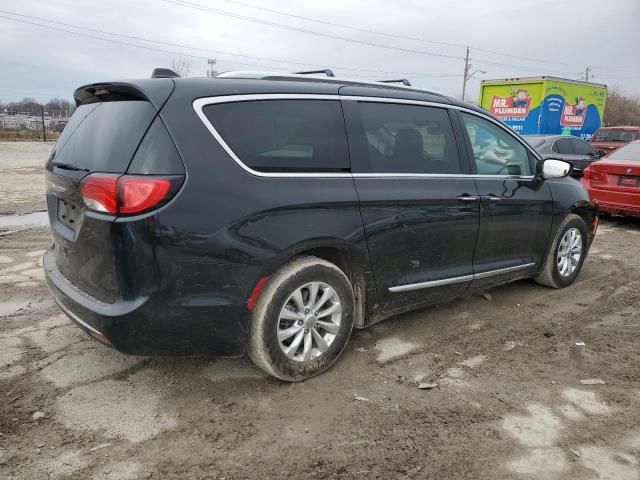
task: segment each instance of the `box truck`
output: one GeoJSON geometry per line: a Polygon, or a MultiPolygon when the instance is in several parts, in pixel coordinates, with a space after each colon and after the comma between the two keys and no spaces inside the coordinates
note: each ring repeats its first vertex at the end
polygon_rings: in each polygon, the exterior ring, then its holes
{"type": "Polygon", "coordinates": [[[524,135],[539,134],[562,134],[579,136],[588,141],[596,130],[601,126],[607,94],[606,85],[546,76],[538,77],[514,78],[498,80],[482,80],[480,88],[480,105],[520,134],[524,135]]]}

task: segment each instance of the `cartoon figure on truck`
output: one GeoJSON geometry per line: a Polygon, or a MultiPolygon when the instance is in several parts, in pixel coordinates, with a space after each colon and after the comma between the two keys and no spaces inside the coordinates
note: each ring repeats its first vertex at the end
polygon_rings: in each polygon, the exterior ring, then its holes
{"type": "Polygon", "coordinates": [[[542,134],[551,135],[564,134],[578,136],[589,141],[594,133],[601,125],[607,93],[606,85],[597,84],[559,78],[542,76],[541,77],[518,78],[499,80],[485,80],[481,82],[480,105],[522,135],[542,134]]]}

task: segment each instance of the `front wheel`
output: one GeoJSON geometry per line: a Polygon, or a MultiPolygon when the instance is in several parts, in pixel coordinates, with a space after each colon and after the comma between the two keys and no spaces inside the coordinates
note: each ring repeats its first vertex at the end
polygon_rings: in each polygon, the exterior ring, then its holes
{"type": "Polygon", "coordinates": [[[316,257],[304,256],[292,260],[269,279],[256,304],[251,322],[247,350],[250,357],[257,366],[274,377],[289,381],[300,381],[323,372],[335,362],[347,344],[354,324],[354,297],[351,285],[345,274],[336,265],[316,257]]]}
{"type": "Polygon", "coordinates": [[[569,214],[561,224],[545,260],[545,266],[535,280],[540,284],[555,288],[562,288],[571,285],[575,280],[582,267],[586,254],[588,242],[586,224],[582,218],[574,214],[569,214]]]}

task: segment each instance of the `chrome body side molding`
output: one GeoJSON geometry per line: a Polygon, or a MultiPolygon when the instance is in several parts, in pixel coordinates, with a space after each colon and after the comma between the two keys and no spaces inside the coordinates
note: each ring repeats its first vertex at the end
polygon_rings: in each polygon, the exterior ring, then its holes
{"type": "Polygon", "coordinates": [[[469,282],[477,279],[481,279],[526,269],[535,266],[535,263],[524,264],[475,274],[457,277],[453,277],[444,279],[397,286],[389,287],[389,292],[396,293],[443,286],[459,283],[469,282]]]}

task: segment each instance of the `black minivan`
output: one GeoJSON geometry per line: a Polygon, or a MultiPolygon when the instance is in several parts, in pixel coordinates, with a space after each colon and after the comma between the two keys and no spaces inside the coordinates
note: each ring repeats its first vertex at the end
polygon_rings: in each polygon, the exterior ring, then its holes
{"type": "Polygon", "coordinates": [[[47,161],[47,201],[54,242],[43,258],[48,284],[61,309],[94,338],[122,352],[136,354],[241,355],[246,351],[257,365],[271,375],[289,381],[302,380],[326,370],[344,350],[353,327],[361,329],[393,315],[525,277],[555,288],[571,285],[580,270],[597,227],[597,213],[582,185],[568,176],[572,165],[552,158],[544,161],[524,140],[486,112],[443,95],[406,86],[314,76],[230,72],[211,79],[158,78],[90,84],[75,91],[76,110],[47,161]]]}

